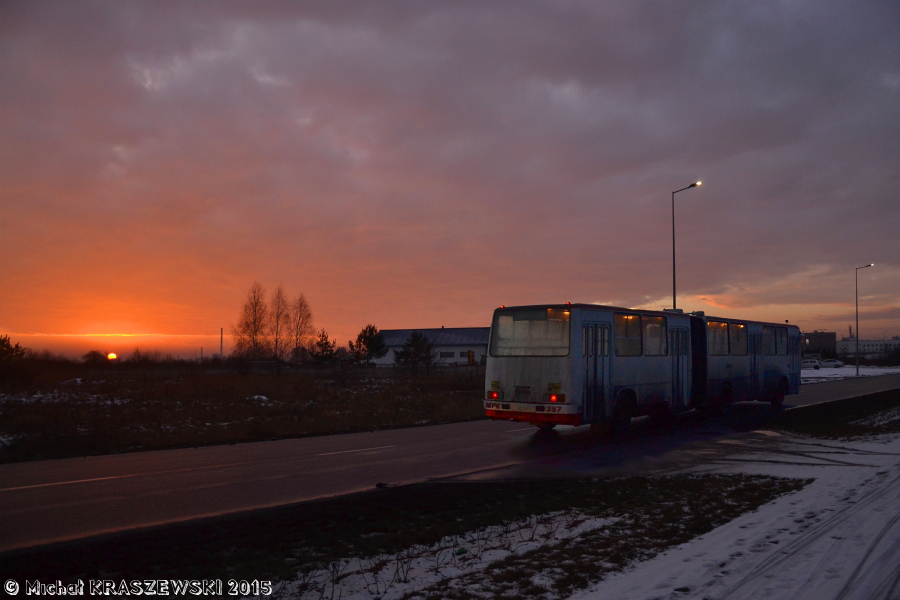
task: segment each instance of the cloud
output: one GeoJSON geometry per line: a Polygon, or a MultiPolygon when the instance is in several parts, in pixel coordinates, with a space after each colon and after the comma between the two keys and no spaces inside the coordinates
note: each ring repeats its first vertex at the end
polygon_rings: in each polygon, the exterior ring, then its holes
{"type": "MultiPolygon", "coordinates": [[[[322,324],[346,338],[370,321],[385,327],[485,324],[495,305],[615,297],[624,304],[665,303],[671,288],[671,191],[701,178],[705,186],[677,195],[676,207],[679,292],[751,314],[768,306],[846,305],[847,297],[834,286],[860,262],[875,262],[896,275],[900,137],[894,77],[900,70],[898,11],[891,5],[784,3],[637,4],[628,2],[339,4],[249,3],[11,3],[0,26],[0,105],[3,284],[2,325],[14,330],[59,331],[94,321],[111,309],[123,322],[171,333],[200,333],[231,323],[246,287],[255,279],[307,292],[322,324]]],[[[900,296],[895,277],[877,285],[881,297],[900,296]]]]}

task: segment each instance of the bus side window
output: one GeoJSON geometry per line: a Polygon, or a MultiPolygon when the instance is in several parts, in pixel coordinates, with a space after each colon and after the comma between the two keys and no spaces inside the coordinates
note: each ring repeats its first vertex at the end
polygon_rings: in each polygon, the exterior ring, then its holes
{"type": "Polygon", "coordinates": [[[788,339],[787,330],[785,327],[776,327],[777,335],[777,355],[787,355],[787,343],[788,339]]]}
{"type": "Polygon", "coordinates": [[[708,354],[711,356],[726,356],[729,354],[728,349],[728,324],[724,322],[712,321],[707,321],[708,341],[708,354]]]}
{"type": "Polygon", "coordinates": [[[614,316],[615,338],[615,352],[616,356],[641,356],[641,316],[628,314],[616,313],[614,316]]]}
{"type": "Polygon", "coordinates": [[[748,355],[748,341],[747,328],[745,324],[730,323],[729,328],[730,355],[743,356],[748,355]]]}
{"type": "Polygon", "coordinates": [[[767,356],[773,356],[777,354],[776,347],[776,338],[775,327],[771,326],[763,326],[763,342],[764,354],[767,356]]]}
{"type": "Polygon", "coordinates": [[[643,340],[643,354],[646,356],[662,356],[667,354],[667,342],[666,321],[665,317],[660,317],[642,316],[643,340]]]}

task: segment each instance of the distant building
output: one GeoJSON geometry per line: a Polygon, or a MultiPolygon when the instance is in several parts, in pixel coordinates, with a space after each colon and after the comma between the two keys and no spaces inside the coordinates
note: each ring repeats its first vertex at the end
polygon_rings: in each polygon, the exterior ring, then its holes
{"type": "Polygon", "coordinates": [[[475,363],[481,364],[485,363],[490,327],[480,327],[478,328],[439,328],[417,329],[381,330],[388,352],[383,358],[372,361],[379,366],[389,366],[395,363],[394,351],[399,350],[403,347],[413,332],[418,331],[428,339],[434,348],[436,365],[469,364],[470,353],[475,363]]]}
{"type": "MultiPolygon", "coordinates": [[[[894,336],[893,338],[877,340],[859,340],[859,356],[866,358],[879,358],[884,357],[897,350],[900,349],[900,336],[894,336]]],[[[857,351],[856,340],[856,336],[852,337],[843,337],[837,344],[837,353],[842,356],[855,356],[857,351]]]]}
{"type": "Polygon", "coordinates": [[[837,352],[836,332],[816,331],[802,334],[806,341],[803,351],[806,356],[814,354],[822,356],[834,356],[837,352]]]}

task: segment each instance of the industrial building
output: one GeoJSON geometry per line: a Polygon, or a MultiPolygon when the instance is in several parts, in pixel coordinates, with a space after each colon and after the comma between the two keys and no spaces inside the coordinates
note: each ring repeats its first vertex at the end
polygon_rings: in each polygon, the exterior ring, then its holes
{"type": "MultiPolygon", "coordinates": [[[[869,359],[882,358],[900,349],[900,336],[895,336],[891,338],[877,339],[859,339],[858,353],[861,357],[869,359]]],[[[837,353],[841,356],[853,356],[857,353],[856,336],[852,337],[843,337],[837,344],[837,353]]]]}
{"type": "Polygon", "coordinates": [[[816,355],[823,357],[832,357],[837,355],[837,349],[836,332],[817,331],[801,334],[805,340],[805,345],[803,352],[805,356],[816,355]]]}
{"type": "Polygon", "coordinates": [[[404,346],[413,332],[418,332],[424,335],[434,347],[434,365],[459,365],[470,364],[470,360],[477,364],[484,364],[487,354],[487,350],[490,328],[486,327],[466,328],[440,328],[381,330],[388,352],[384,357],[373,361],[377,366],[391,366],[395,363],[394,351],[399,350],[404,346]]]}

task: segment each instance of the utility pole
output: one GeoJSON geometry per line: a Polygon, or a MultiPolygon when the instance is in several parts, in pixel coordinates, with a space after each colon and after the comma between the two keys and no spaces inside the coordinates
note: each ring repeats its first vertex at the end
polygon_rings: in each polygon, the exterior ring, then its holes
{"type": "Polygon", "coordinates": [[[671,196],[672,214],[672,253],[673,257],[672,261],[673,265],[673,310],[677,310],[676,293],[676,273],[675,250],[675,210],[674,208],[675,194],[682,191],[702,185],[702,181],[698,181],[687,186],[672,192],[671,196]]]}
{"type": "Polygon", "coordinates": [[[860,336],[859,327],[858,304],[858,270],[874,266],[874,262],[869,264],[856,268],[856,292],[855,290],[856,305],[856,377],[859,377],[859,340],[860,336]]]}

